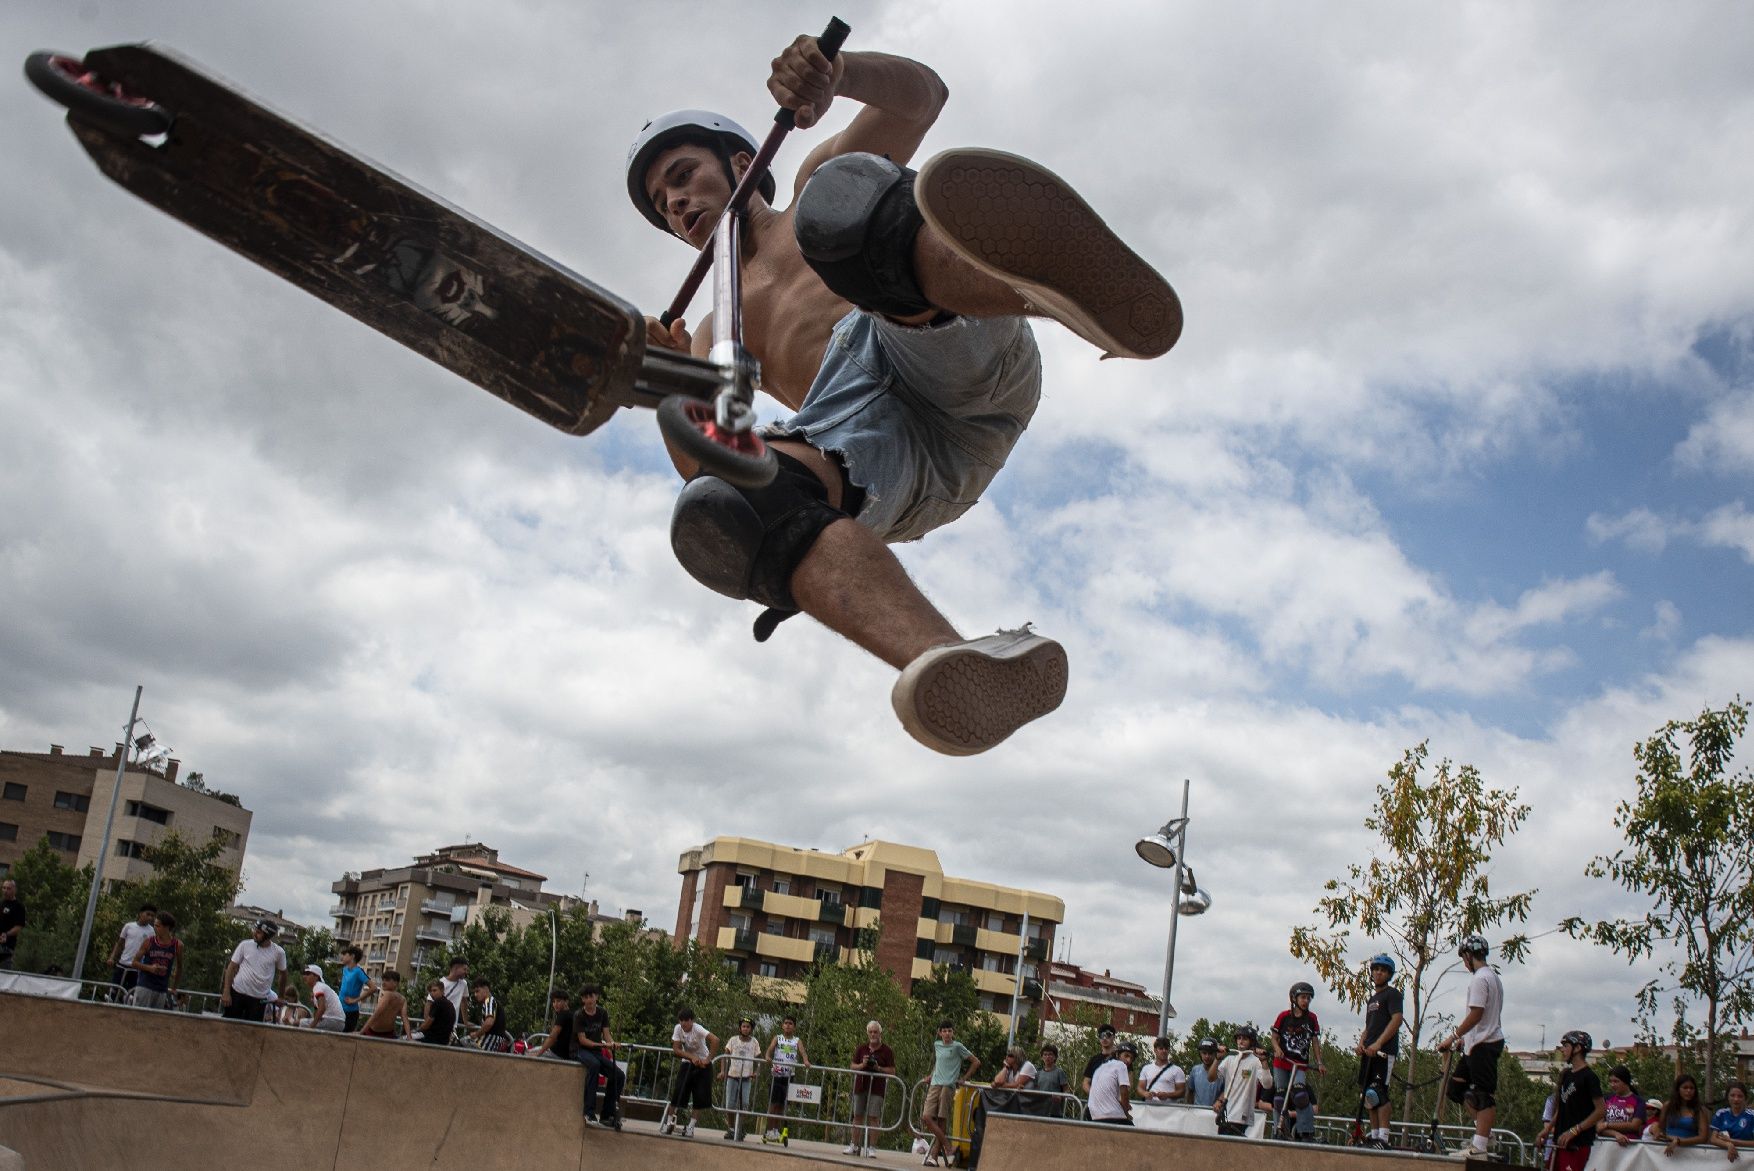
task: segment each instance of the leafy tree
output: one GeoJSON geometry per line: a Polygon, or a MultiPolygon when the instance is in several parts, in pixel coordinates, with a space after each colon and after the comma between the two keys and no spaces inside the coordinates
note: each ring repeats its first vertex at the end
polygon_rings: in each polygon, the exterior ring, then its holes
{"type": "Polygon", "coordinates": [[[1664,994],[1673,993],[1676,1041],[1682,1044],[1695,1040],[1685,1018],[1689,1002],[1705,1003],[1703,1094],[1712,1101],[1717,1089],[1718,1040],[1733,1026],[1754,1016],[1754,804],[1748,797],[1752,777],[1747,766],[1731,773],[1738,740],[1747,729],[1748,707],[1738,696],[1721,710],[1705,709],[1694,720],[1672,721],[1632,750],[1638,767],[1636,796],[1617,805],[1614,821],[1627,845],[1610,856],[1593,858],[1585,872],[1592,877],[1613,879],[1647,908],[1642,916],[1587,923],[1576,916],[1561,922],[1563,930],[1623,954],[1629,962],[1661,952],[1666,955],[1660,974],[1638,992],[1639,1017],[1650,1028],[1664,994]]]}
{"type": "MultiPolygon", "coordinates": [[[[1421,742],[1388,771],[1388,783],[1377,785],[1377,804],[1363,824],[1381,838],[1382,850],[1364,864],[1351,864],[1345,877],[1327,880],[1316,908],[1326,925],[1295,927],[1288,946],[1293,956],[1311,964],[1321,979],[1353,1010],[1362,1010],[1371,989],[1364,960],[1351,956],[1351,931],[1359,930],[1369,951],[1386,950],[1397,956],[1397,983],[1406,995],[1410,1042],[1405,1048],[1408,1085],[1417,1082],[1418,1048],[1434,994],[1455,963],[1435,970],[1461,938],[1509,921],[1526,922],[1534,891],[1495,895],[1486,868],[1495,849],[1517,830],[1530,812],[1515,790],[1488,789],[1474,765],[1455,766],[1445,757],[1427,779],[1428,742],[1421,742]]],[[[1499,949],[1506,960],[1520,959],[1527,951],[1528,939],[1520,933],[1505,940],[1499,949]]],[[[1411,1088],[1403,1100],[1403,1117],[1414,1116],[1411,1088]]]]}
{"type": "Polygon", "coordinates": [[[27,908],[28,922],[21,933],[13,964],[19,971],[42,972],[54,967],[68,973],[72,966],[91,880],[91,866],[77,870],[64,861],[60,852],[49,847],[46,836],[21,855],[7,875],[17,883],[20,899],[27,908]]]}

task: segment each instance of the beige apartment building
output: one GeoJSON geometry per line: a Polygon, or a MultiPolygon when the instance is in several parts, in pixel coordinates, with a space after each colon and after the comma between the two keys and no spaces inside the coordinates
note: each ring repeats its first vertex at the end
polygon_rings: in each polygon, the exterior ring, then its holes
{"type": "MultiPolygon", "coordinates": [[[[111,797],[116,788],[117,759],[124,747],[118,743],[111,752],[93,746],[85,756],[66,753],[61,745],[51,745],[47,753],[0,750],[0,875],[7,872],[20,855],[45,837],[69,865],[80,867],[97,862],[111,797]]],[[[124,771],[108,853],[102,867],[106,883],[143,878],[152,872],[142,856],[144,849],[172,831],[197,845],[217,836],[224,844],[217,861],[234,872],[241,872],[252,816],[234,797],[178,783],[180,761],[169,760],[162,775],[133,765],[124,771]]]]}
{"type": "Polygon", "coordinates": [[[681,855],[677,869],[683,877],[674,938],[693,939],[717,949],[760,990],[789,999],[802,997],[800,978],[813,964],[867,957],[890,974],[905,991],[939,964],[967,972],[979,990],[981,1009],[1008,1020],[1015,992],[1020,1016],[1041,1005],[1043,967],[1052,953],[1054,931],[1064,918],[1064,901],[1052,895],[946,875],[933,850],[884,841],[865,841],[834,854],[744,838],[720,836],[681,855]]]}
{"type": "Polygon", "coordinates": [[[331,885],[339,900],[330,910],[338,945],[357,944],[365,954],[364,966],[375,976],[392,967],[409,976],[459,938],[467,925],[492,906],[509,911],[514,926],[526,926],[552,909],[564,915],[580,904],[580,898],[541,890],[546,876],[499,861],[498,851],[477,842],[446,846],[414,859],[410,865],[348,873],[331,885]]]}

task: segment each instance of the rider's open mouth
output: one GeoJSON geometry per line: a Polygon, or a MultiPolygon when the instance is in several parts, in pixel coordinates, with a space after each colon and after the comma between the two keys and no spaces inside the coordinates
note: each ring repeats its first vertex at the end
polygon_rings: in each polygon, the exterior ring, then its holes
{"type": "Polygon", "coordinates": [[[695,228],[705,215],[704,209],[697,209],[684,214],[683,227],[685,236],[692,236],[695,228]]]}

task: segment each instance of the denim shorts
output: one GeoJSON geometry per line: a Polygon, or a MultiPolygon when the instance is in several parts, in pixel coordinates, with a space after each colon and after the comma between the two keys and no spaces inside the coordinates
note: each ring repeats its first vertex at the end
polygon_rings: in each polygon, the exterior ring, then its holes
{"type": "Polygon", "coordinates": [[[841,460],[850,481],[864,490],[865,500],[857,519],[887,543],[914,540],[960,516],[974,505],[1002,466],[1034,413],[1041,393],[1041,361],[1030,324],[1022,317],[959,318],[934,326],[904,326],[856,309],[836,324],[821,367],[799,411],[786,421],[762,428],[768,439],[800,439],[841,460]]]}

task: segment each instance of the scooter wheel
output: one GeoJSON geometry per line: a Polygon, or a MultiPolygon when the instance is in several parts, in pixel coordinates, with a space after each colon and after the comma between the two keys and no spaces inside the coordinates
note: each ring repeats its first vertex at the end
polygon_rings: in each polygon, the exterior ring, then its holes
{"type": "Polygon", "coordinates": [[[682,395],[671,395],[661,402],[657,412],[660,429],[668,440],[685,455],[698,462],[706,473],[714,475],[737,487],[752,489],[767,486],[777,473],[777,460],[772,450],[754,432],[732,433],[717,427],[712,403],[682,395]]]}
{"type": "Polygon", "coordinates": [[[171,113],[150,100],[131,94],[118,84],[107,80],[87,68],[81,60],[67,55],[41,51],[28,55],[25,64],[25,75],[37,89],[81,118],[109,130],[132,137],[144,137],[167,133],[173,120],[171,113]]]}

